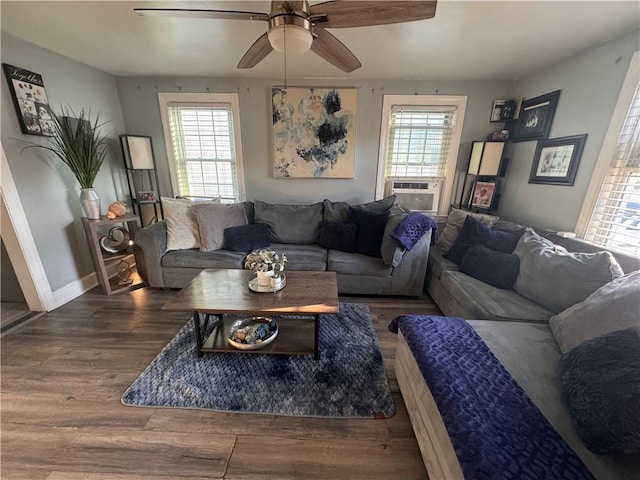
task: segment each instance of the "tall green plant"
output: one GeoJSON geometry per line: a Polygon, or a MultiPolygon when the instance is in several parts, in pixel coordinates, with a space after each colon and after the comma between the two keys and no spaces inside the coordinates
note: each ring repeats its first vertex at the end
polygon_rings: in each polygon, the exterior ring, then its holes
{"type": "Polygon", "coordinates": [[[70,109],[63,109],[61,116],[54,116],[54,135],[48,138],[49,145],[33,144],[25,148],[42,148],[52,152],[66,164],[71,170],[80,184],[81,188],[92,188],[94,182],[108,151],[108,137],[99,132],[100,127],[105,124],[99,124],[99,113],[91,124],[90,113],[86,114],[83,108],[77,115],[70,109]]]}

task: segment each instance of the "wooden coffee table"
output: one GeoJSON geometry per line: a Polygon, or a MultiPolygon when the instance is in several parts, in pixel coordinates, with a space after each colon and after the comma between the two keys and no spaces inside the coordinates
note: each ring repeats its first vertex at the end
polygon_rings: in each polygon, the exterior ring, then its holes
{"type": "Polygon", "coordinates": [[[286,287],[275,293],[255,293],[248,288],[248,280],[254,272],[246,270],[231,269],[223,270],[205,269],[174,297],[163,306],[163,310],[193,312],[197,351],[199,356],[204,352],[228,352],[284,354],[313,354],[319,359],[318,338],[319,318],[321,314],[339,313],[336,273],[329,272],[286,271],[286,287]],[[261,349],[253,350],[239,350],[228,344],[226,336],[231,324],[236,318],[223,318],[222,314],[237,314],[251,316],[263,316],[278,315],[278,336],[272,343],[261,349]],[[203,339],[209,320],[218,323],[208,339],[203,339]],[[199,314],[204,314],[204,323],[201,322],[199,314]]]}

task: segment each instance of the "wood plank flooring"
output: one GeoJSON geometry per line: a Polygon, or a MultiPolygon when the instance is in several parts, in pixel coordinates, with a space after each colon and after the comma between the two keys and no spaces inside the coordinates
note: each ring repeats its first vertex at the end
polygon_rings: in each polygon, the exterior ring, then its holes
{"type": "Polygon", "coordinates": [[[396,337],[387,330],[388,322],[397,315],[408,313],[441,314],[427,295],[417,299],[357,297],[340,297],[341,301],[365,303],[370,307],[396,404],[397,415],[385,420],[305,418],[221,413],[198,410],[141,408],[122,406],[120,396],[189,318],[189,313],[160,311],[161,306],[177,292],[143,288],[108,297],[96,289],[51,312],[4,335],[1,341],[1,442],[0,477],[4,480],[121,480],[266,479],[270,480],[307,479],[426,479],[427,475],[395,377],[393,366],[396,337]]]}

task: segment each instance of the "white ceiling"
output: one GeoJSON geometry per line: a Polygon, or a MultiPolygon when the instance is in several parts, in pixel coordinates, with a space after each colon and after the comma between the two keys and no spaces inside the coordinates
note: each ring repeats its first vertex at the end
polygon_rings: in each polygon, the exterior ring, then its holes
{"type": "MultiPolygon", "coordinates": [[[[363,66],[350,74],[342,72],[311,52],[288,57],[287,67],[290,78],[417,79],[516,79],[569,57],[581,50],[640,27],[640,5],[639,1],[469,1],[439,0],[435,18],[427,20],[393,25],[330,30],[359,58],[363,66]]],[[[266,29],[266,22],[180,18],[142,17],[132,12],[134,7],[206,8],[269,12],[269,1],[11,1],[1,0],[1,25],[2,31],[114,75],[123,76],[191,76],[268,78],[281,76],[284,68],[283,55],[274,51],[253,69],[237,70],[236,65],[246,50],[266,29]]]]}

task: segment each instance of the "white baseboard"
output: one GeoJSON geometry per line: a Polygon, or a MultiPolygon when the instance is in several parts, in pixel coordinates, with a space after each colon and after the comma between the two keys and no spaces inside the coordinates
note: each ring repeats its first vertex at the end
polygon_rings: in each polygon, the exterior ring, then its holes
{"type": "Polygon", "coordinates": [[[65,304],[83,294],[98,285],[97,278],[95,272],[88,275],[71,283],[53,292],[53,304],[49,311],[53,310],[65,304]]]}

